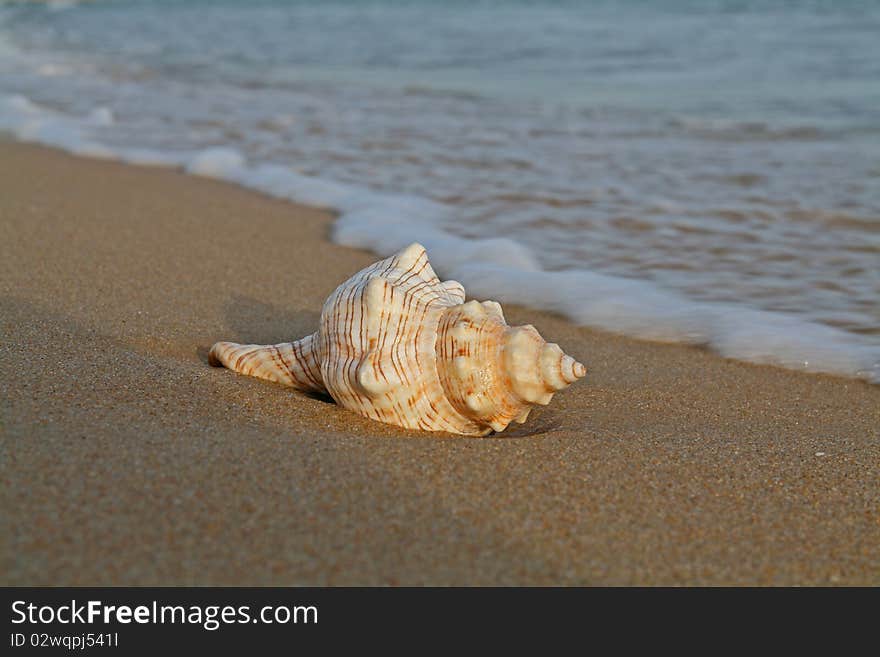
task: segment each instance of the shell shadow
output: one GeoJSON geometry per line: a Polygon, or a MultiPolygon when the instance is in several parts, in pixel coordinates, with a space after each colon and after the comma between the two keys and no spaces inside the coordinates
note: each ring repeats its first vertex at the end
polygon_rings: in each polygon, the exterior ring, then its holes
{"type": "Polygon", "coordinates": [[[489,437],[493,439],[541,438],[546,437],[562,428],[562,424],[550,414],[537,414],[533,411],[531,416],[523,425],[515,424],[509,425],[507,429],[500,433],[493,433],[489,437]]]}
{"type": "Polygon", "coordinates": [[[261,344],[270,344],[293,341],[310,334],[317,330],[320,318],[320,311],[285,308],[246,296],[235,295],[225,303],[224,312],[227,325],[231,332],[227,340],[244,343],[261,344]]]}
{"type": "Polygon", "coordinates": [[[198,359],[202,362],[207,365],[211,364],[208,356],[210,348],[206,346],[197,346],[196,349],[196,355],[198,359]]]}
{"type": "Polygon", "coordinates": [[[336,405],[335,400],[328,394],[324,394],[319,392],[313,391],[308,391],[296,390],[297,394],[299,394],[309,398],[323,403],[332,405],[336,405]]]}

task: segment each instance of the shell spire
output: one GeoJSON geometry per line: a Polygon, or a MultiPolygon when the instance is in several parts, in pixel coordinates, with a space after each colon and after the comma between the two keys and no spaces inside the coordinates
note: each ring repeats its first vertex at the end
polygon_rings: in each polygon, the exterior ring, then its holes
{"type": "Polygon", "coordinates": [[[509,327],[504,319],[500,305],[491,301],[481,302],[471,301],[448,310],[439,330],[438,360],[442,363],[441,376],[447,396],[455,402],[458,411],[488,430],[501,431],[512,421],[525,422],[533,405],[547,405],[554,394],[585,375],[586,367],[563,353],[559,345],[546,343],[533,326],[509,327]]]}
{"type": "Polygon", "coordinates": [[[408,428],[479,436],[505,429],[511,421],[524,422],[534,404],[548,405],[553,395],[585,375],[587,369],[552,343],[546,343],[533,326],[509,327],[498,302],[465,301],[464,288],[456,281],[440,281],[430,265],[424,247],[416,243],[352,276],[329,296],[323,307],[318,332],[297,342],[265,346],[217,342],[210,352],[210,363],[304,390],[327,392],[342,406],[369,418],[408,428]]]}

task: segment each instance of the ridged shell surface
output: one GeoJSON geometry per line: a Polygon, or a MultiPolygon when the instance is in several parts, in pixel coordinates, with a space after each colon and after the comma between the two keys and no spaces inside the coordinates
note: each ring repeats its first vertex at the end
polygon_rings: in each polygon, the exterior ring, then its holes
{"type": "Polygon", "coordinates": [[[324,304],[319,333],[323,381],[330,395],[341,405],[373,419],[413,429],[471,434],[485,432],[485,428],[458,413],[446,396],[439,375],[435,348],[440,320],[447,309],[461,304],[465,299],[463,287],[455,281],[441,282],[430,265],[425,250],[419,245],[413,245],[396,255],[374,264],[339,286],[324,304]]]}
{"type": "Polygon", "coordinates": [[[275,345],[242,345],[226,342],[214,344],[209,359],[233,370],[301,389],[328,393],[342,406],[369,418],[412,429],[478,435],[504,430],[511,421],[524,422],[535,404],[546,405],[554,394],[586,374],[584,366],[562,352],[556,344],[546,343],[532,326],[508,327],[500,305],[493,301],[466,301],[463,287],[455,281],[441,281],[433,270],[423,247],[415,243],[395,255],[367,267],[340,285],[324,302],[318,332],[295,342],[275,345]]]}

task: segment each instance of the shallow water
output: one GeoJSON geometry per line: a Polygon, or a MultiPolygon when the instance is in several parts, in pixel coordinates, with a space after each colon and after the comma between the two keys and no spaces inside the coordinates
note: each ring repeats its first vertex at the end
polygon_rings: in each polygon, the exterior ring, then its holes
{"type": "Polygon", "coordinates": [[[880,4],[871,2],[480,2],[159,2],[115,1],[48,6],[0,5],[0,126],[20,138],[54,143],[78,152],[189,167],[191,171],[233,180],[276,194],[340,209],[336,240],[386,253],[414,239],[426,243],[442,274],[462,278],[471,293],[563,312],[581,323],[648,338],[707,344],[726,356],[880,380],[880,39],[880,4]]]}

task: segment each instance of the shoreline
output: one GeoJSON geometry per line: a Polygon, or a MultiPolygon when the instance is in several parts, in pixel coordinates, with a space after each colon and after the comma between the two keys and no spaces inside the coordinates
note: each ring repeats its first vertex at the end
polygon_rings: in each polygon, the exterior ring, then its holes
{"type": "Polygon", "coordinates": [[[130,164],[179,168],[191,174],[239,185],[270,197],[321,208],[335,213],[330,239],[337,244],[370,251],[384,258],[417,241],[429,249],[434,267],[446,277],[459,281],[474,295],[558,314],[578,325],[642,340],[702,346],[724,357],[756,364],[768,364],[794,371],[820,373],[868,381],[880,385],[880,347],[857,333],[815,319],[731,299],[699,300],[647,278],[603,273],[580,267],[558,270],[545,268],[528,245],[493,234],[475,238],[461,238],[443,227],[454,208],[422,196],[381,192],[329,179],[299,174],[288,166],[248,159],[235,147],[206,147],[176,154],[126,146],[109,147],[89,137],[88,122],[112,123],[112,112],[100,106],[85,118],[70,118],[35,104],[22,95],[1,98],[0,128],[28,142],[35,142],[79,156],[111,160],[130,164]]]}
{"type": "Polygon", "coordinates": [[[341,281],[378,257],[329,242],[331,213],[264,196],[246,188],[173,170],[73,157],[47,147],[0,141],[3,323],[2,398],[4,537],[4,585],[355,584],[880,584],[880,491],[876,485],[880,455],[880,387],[856,380],[731,361],[700,348],[640,341],[573,325],[556,315],[503,304],[510,324],[529,323],[588,367],[588,375],[516,430],[481,439],[416,434],[365,420],[325,402],[207,365],[207,347],[220,338],[262,343],[294,339],[313,331],[324,299],[341,281]]]}

